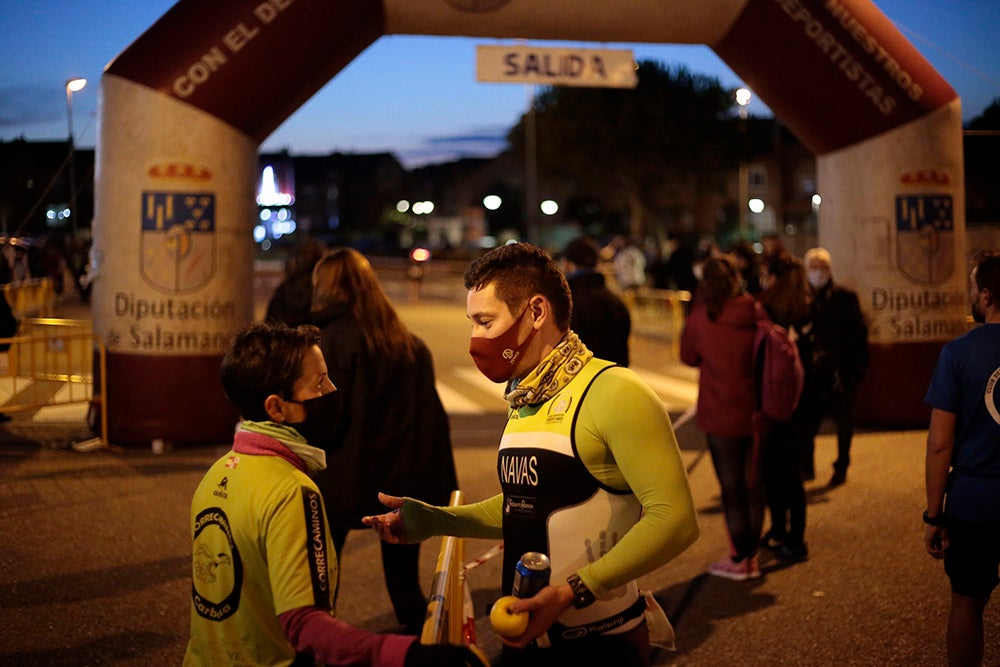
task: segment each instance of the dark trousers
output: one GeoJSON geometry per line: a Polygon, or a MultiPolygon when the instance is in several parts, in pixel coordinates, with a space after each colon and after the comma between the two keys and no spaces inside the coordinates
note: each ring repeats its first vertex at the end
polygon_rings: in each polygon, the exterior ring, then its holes
{"type": "Polygon", "coordinates": [[[854,432],[856,395],[856,387],[842,387],[838,385],[821,394],[817,392],[804,392],[801,402],[801,410],[807,424],[808,436],[801,454],[801,465],[803,474],[810,480],[814,475],[815,436],[819,433],[823,417],[828,416],[835,422],[838,448],[838,455],[833,465],[835,471],[845,473],[850,464],[850,450],[854,432]]]}
{"type": "MultiPolygon", "coordinates": [[[[428,603],[420,584],[419,575],[419,564],[420,544],[392,544],[381,541],[381,556],[386,586],[397,621],[405,627],[407,634],[420,634],[425,617],[428,603]]],[[[340,560],[349,529],[340,527],[331,526],[331,537],[340,560]]]]}
{"type": "Polygon", "coordinates": [[[724,438],[706,434],[710,454],[720,485],[724,515],[734,553],[733,560],[740,561],[756,552],[762,529],[764,506],[759,473],[759,462],[754,447],[754,438],[750,436],[739,438],[724,438]]]}
{"type": "Polygon", "coordinates": [[[834,469],[845,473],[850,464],[850,449],[854,432],[856,393],[856,387],[842,387],[832,393],[829,405],[830,413],[836,424],[838,451],[838,456],[834,464],[834,469]]]}
{"type": "Polygon", "coordinates": [[[800,455],[803,444],[803,424],[794,416],[790,421],[771,424],[765,437],[762,454],[762,473],[766,499],[771,519],[770,536],[777,541],[782,541],[791,546],[803,545],[806,520],[806,501],[801,469],[800,455]]]}

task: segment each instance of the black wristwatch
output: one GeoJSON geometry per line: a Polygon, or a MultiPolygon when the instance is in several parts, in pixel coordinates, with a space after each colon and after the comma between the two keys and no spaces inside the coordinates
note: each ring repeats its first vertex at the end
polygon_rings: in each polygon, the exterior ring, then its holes
{"type": "Polygon", "coordinates": [[[923,519],[924,523],[932,526],[939,527],[945,525],[945,514],[940,514],[936,516],[932,517],[929,516],[926,510],[923,513],[923,519]]]}
{"type": "Polygon", "coordinates": [[[576,573],[567,577],[567,583],[571,586],[574,596],[573,606],[577,609],[582,609],[594,603],[596,598],[593,593],[586,585],[576,573]]]}

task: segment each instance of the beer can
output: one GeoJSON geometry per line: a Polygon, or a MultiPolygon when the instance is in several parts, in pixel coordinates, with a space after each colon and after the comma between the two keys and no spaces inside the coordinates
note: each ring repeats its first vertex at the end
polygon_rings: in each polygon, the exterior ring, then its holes
{"type": "Polygon", "coordinates": [[[549,584],[550,574],[550,560],[545,554],[538,552],[527,552],[520,559],[516,565],[512,595],[519,598],[527,598],[535,596],[540,590],[549,584]]]}

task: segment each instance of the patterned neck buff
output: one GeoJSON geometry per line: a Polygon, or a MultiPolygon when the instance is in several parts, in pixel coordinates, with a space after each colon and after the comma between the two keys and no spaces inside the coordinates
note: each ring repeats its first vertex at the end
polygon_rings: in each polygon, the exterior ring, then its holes
{"type": "Polygon", "coordinates": [[[512,408],[540,404],[556,395],[575,377],[586,363],[594,356],[574,332],[568,331],[562,340],[552,351],[535,369],[519,382],[512,382],[504,398],[512,408]]]}

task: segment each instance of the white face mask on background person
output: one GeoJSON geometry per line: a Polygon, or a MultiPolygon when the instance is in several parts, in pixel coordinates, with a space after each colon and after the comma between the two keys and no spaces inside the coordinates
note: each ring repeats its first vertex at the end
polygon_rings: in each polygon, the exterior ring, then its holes
{"type": "Polygon", "coordinates": [[[822,269],[812,270],[807,271],[807,280],[814,289],[820,289],[824,287],[829,283],[831,276],[830,272],[822,269]]]}
{"type": "Polygon", "coordinates": [[[696,280],[702,281],[703,277],[703,265],[700,261],[699,263],[692,265],[692,272],[696,280]]]}

